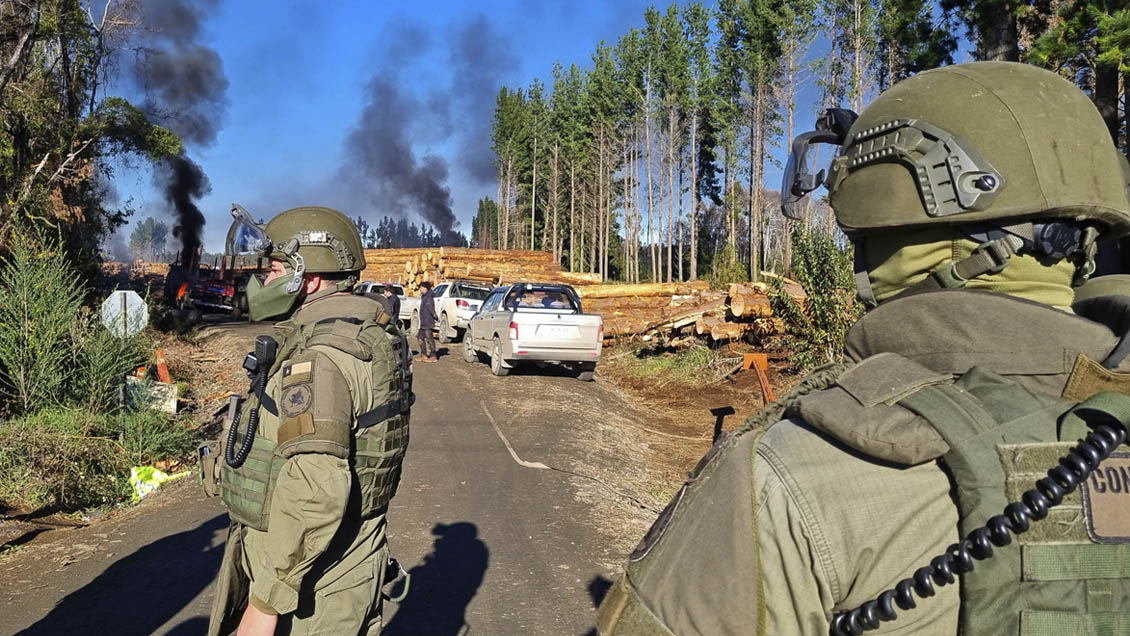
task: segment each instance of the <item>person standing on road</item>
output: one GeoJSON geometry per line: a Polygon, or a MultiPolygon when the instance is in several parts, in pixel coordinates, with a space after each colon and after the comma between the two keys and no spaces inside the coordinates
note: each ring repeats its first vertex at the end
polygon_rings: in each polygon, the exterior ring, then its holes
{"type": "Polygon", "coordinates": [[[420,354],[415,360],[423,362],[438,361],[433,333],[436,325],[437,317],[435,309],[435,301],[431,283],[425,280],[421,285],[424,291],[421,297],[419,316],[419,328],[417,334],[420,346],[420,354]]]}
{"type": "Polygon", "coordinates": [[[369,292],[362,294],[366,297],[377,301],[382,308],[385,314],[389,315],[389,321],[394,324],[398,324],[396,321],[399,314],[399,299],[394,295],[390,296],[388,287],[381,285],[379,291],[373,291],[371,287],[369,292]]]}
{"type": "Polygon", "coordinates": [[[1057,74],[1019,63],[981,62],[925,71],[884,91],[860,116],[835,108],[794,143],[782,191],[786,206],[819,186],[825,173],[810,173],[803,154],[812,141],[840,145],[826,179],[832,211],[855,248],[857,292],[868,310],[845,337],[845,363],[821,367],[709,451],[646,535],[599,608],[598,631],[604,636],[731,634],[836,636],[871,631],[932,636],[983,635],[1125,634],[1130,607],[1130,505],[1104,478],[1130,469],[1125,427],[1130,413],[1130,296],[1109,295],[1073,306],[1073,290],[1093,272],[1096,241],[1130,233],[1130,209],[1118,153],[1101,116],[1085,94],[1057,74]]]}
{"type": "Polygon", "coordinates": [[[383,296],[386,300],[390,309],[390,313],[391,317],[394,322],[399,321],[401,305],[401,300],[390,285],[383,286],[383,296]]]}
{"type": "Polygon", "coordinates": [[[388,505],[397,489],[408,438],[411,385],[408,345],[375,300],[350,293],[364,262],[360,237],[353,223],[342,213],[325,207],[303,207],[282,212],[262,228],[249,217],[237,216],[259,239],[259,255],[271,258],[269,273],[248,283],[251,320],[279,317],[277,350],[261,335],[244,366],[255,379],[247,402],[238,409],[220,457],[220,494],[231,516],[231,526],[215,590],[208,634],[324,634],[377,636],[382,626],[382,589],[389,557],[385,528],[388,505]]]}

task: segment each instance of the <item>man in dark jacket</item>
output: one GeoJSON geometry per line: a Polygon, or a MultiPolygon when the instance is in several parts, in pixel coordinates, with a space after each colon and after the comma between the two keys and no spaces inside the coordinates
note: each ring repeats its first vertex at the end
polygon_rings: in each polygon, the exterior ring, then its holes
{"type": "Polygon", "coordinates": [[[401,300],[391,285],[385,285],[382,290],[382,295],[390,309],[390,315],[394,323],[399,325],[398,321],[400,316],[401,300]]]}
{"type": "Polygon", "coordinates": [[[417,335],[420,345],[420,354],[415,360],[422,362],[433,362],[438,360],[434,341],[433,332],[436,324],[437,316],[435,310],[434,296],[431,283],[426,281],[421,284],[425,292],[421,297],[419,316],[419,329],[417,335]]]}

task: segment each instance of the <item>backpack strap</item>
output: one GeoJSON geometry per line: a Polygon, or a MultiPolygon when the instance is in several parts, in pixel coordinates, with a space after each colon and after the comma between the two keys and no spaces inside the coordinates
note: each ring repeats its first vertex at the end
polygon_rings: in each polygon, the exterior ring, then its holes
{"type": "Polygon", "coordinates": [[[391,401],[362,414],[357,417],[357,428],[360,429],[368,428],[390,418],[401,414],[408,411],[414,403],[415,399],[415,394],[411,394],[405,397],[391,401]]]}

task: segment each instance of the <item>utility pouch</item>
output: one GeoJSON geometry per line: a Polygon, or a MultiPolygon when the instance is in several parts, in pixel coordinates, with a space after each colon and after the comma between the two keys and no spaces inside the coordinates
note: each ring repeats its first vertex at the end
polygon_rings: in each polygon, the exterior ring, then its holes
{"type": "Polygon", "coordinates": [[[218,455],[218,447],[210,442],[198,446],[198,479],[206,496],[213,497],[220,495],[220,487],[218,455]]]}

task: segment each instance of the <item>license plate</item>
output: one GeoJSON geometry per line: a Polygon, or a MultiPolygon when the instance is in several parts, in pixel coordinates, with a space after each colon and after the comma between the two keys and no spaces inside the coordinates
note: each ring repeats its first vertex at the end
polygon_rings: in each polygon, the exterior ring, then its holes
{"type": "Polygon", "coordinates": [[[546,325],[541,328],[543,334],[547,336],[561,338],[576,336],[576,328],[572,326],[552,325],[546,325]]]}

